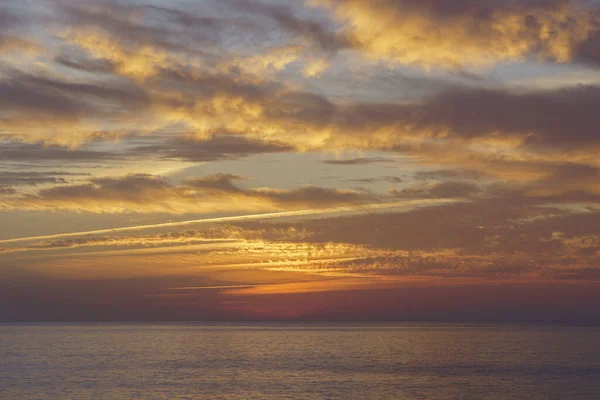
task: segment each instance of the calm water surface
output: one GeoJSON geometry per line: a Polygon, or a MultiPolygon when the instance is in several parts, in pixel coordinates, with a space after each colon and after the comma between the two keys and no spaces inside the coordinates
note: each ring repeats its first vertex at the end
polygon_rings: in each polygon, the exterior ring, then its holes
{"type": "Polygon", "coordinates": [[[600,328],[532,326],[403,325],[363,325],[191,324],[94,324],[78,325],[34,324],[30,325],[0,324],[0,399],[377,399],[600,399],[600,328]]]}

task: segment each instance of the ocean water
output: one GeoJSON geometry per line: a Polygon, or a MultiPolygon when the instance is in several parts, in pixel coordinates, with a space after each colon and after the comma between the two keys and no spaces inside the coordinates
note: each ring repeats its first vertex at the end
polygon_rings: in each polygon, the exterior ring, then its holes
{"type": "Polygon", "coordinates": [[[448,325],[422,324],[375,325],[328,324],[165,324],[0,324],[0,399],[443,399],[545,399],[600,399],[600,328],[585,327],[448,325]]]}

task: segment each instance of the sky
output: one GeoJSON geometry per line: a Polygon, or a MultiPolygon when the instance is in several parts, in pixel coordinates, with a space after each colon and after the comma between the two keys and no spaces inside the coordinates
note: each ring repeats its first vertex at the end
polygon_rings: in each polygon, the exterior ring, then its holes
{"type": "Polygon", "coordinates": [[[0,9],[0,321],[276,320],[527,321],[597,323],[600,319],[600,2],[589,0],[143,0],[3,0],[0,9]]]}

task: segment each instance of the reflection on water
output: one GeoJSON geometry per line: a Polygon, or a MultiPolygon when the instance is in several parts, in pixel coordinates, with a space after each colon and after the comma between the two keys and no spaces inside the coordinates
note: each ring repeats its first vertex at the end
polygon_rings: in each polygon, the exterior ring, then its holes
{"type": "Polygon", "coordinates": [[[0,325],[0,398],[5,399],[281,399],[529,399],[600,399],[600,328],[580,327],[429,325],[301,325],[263,324],[108,324],[62,325],[45,324],[17,325],[0,325]]]}

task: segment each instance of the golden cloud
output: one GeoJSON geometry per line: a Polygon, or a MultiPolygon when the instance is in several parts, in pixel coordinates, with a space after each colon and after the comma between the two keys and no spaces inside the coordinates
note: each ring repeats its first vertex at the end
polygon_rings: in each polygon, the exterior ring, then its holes
{"type": "Polygon", "coordinates": [[[390,62],[429,68],[445,67],[452,68],[490,66],[500,62],[520,61],[531,55],[563,62],[570,61],[579,46],[598,29],[598,14],[582,2],[566,1],[528,2],[524,1],[508,2],[481,1],[471,2],[424,0],[309,0],[309,4],[325,7],[332,10],[335,18],[342,23],[347,40],[356,48],[369,57],[390,62]]]}

